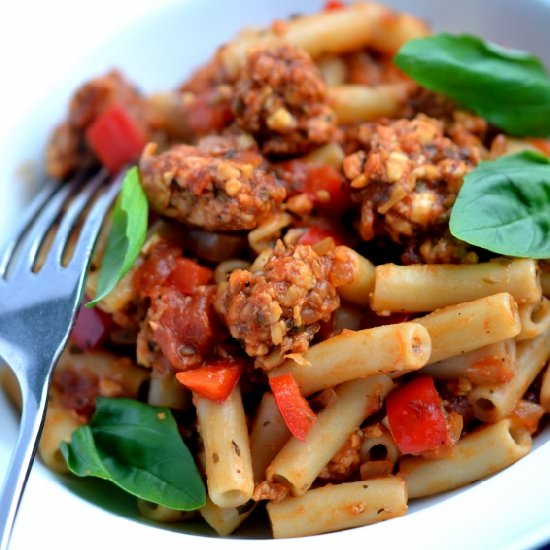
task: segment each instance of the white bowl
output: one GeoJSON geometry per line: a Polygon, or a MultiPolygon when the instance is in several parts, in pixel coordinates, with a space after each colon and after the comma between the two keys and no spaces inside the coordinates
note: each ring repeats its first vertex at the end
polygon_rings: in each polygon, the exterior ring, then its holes
{"type": "MultiPolygon", "coordinates": [[[[244,0],[229,3],[222,0],[144,0],[46,1],[21,0],[3,8],[0,48],[5,60],[0,96],[0,148],[2,161],[0,239],[16,219],[25,201],[34,191],[43,177],[42,160],[44,146],[53,124],[63,118],[69,93],[83,80],[114,66],[121,68],[146,91],[168,88],[183,80],[191,68],[206,60],[212,50],[246,24],[265,24],[278,16],[320,9],[323,0],[283,0],[267,2],[244,0]]],[[[33,468],[12,539],[11,550],[27,550],[38,543],[40,547],[62,549],[130,546],[136,549],[157,547],[165,550],[188,547],[199,549],[268,548],[299,547],[303,550],[315,549],[319,544],[396,548],[404,544],[408,549],[451,549],[530,548],[550,541],[550,428],[537,438],[531,454],[507,470],[461,490],[411,504],[407,516],[363,528],[314,537],[281,541],[216,538],[205,527],[187,535],[184,527],[162,528],[139,520],[134,506],[124,499],[109,498],[109,489],[100,483],[86,499],[91,484],[54,475],[37,462],[33,468]]],[[[550,67],[550,2],[546,0],[389,0],[389,4],[424,17],[438,30],[475,33],[500,43],[533,51],[550,67]]],[[[16,414],[0,391],[0,473],[5,471],[17,431],[16,414]]]]}

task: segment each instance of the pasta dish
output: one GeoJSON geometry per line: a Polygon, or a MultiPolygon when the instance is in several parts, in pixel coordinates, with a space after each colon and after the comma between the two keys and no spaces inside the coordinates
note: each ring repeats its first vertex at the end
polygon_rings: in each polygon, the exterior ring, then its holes
{"type": "Polygon", "coordinates": [[[345,3],[329,0],[319,12],[274,21],[266,28],[245,28],[175,89],[144,95],[119,69],[91,78],[72,94],[65,119],[54,129],[45,155],[49,176],[62,182],[99,167],[113,174],[125,172],[121,191],[96,245],[88,275],[85,302],[81,306],[68,344],[54,372],[39,453],[46,465],[57,472],[105,478],[136,497],[141,515],[158,522],[183,522],[200,516],[218,535],[227,536],[264,506],[275,538],[305,536],[366,525],[405,514],[409,501],[455,489],[499,472],[525,456],[550,414],[550,79],[541,63],[529,53],[505,49],[470,35],[433,34],[422,19],[370,2],[345,3]]]}

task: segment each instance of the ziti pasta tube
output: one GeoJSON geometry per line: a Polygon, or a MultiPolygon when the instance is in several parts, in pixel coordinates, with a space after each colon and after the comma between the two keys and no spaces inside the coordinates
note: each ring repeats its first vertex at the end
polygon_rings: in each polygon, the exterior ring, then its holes
{"type": "Polygon", "coordinates": [[[311,490],[302,496],[287,499],[278,503],[271,502],[267,504],[267,510],[275,538],[296,537],[324,533],[373,523],[405,514],[407,509],[407,497],[405,483],[395,475],[382,478],[329,485],[311,490]]]}
{"type": "Polygon", "coordinates": [[[147,403],[154,406],[158,406],[181,410],[189,409],[191,405],[191,395],[188,389],[178,382],[174,376],[169,373],[158,373],[153,371],[149,380],[149,387],[147,397],[147,403]]]}
{"type": "Polygon", "coordinates": [[[344,256],[352,267],[353,273],[353,278],[350,282],[338,287],[338,292],[342,298],[353,303],[365,306],[369,304],[370,295],[374,287],[375,267],[369,260],[352,249],[346,246],[338,246],[335,251],[335,254],[344,256]]]}
{"type": "Polygon", "coordinates": [[[137,501],[137,506],[139,511],[142,516],[149,520],[161,523],[179,523],[193,516],[193,512],[188,512],[174,509],[138,498],[137,501]]]}
{"type": "Polygon", "coordinates": [[[466,436],[457,443],[450,456],[438,459],[429,459],[421,457],[407,457],[400,461],[399,475],[405,480],[407,486],[409,498],[413,499],[427,496],[447,491],[470,483],[496,473],[506,468],[524,456],[530,451],[532,442],[530,434],[525,428],[513,425],[509,419],[505,419],[495,424],[484,427],[466,436]]]}
{"type": "Polygon", "coordinates": [[[268,46],[283,42],[292,44],[304,50],[313,57],[317,57],[322,54],[335,53],[360,49],[368,46],[373,36],[379,36],[376,30],[382,19],[392,13],[390,9],[376,3],[357,3],[338,10],[326,11],[310,15],[303,15],[284,22],[276,31],[263,29],[244,33],[222,47],[219,53],[219,57],[225,69],[230,77],[236,77],[247,52],[250,48],[268,46]]]}
{"type": "Polygon", "coordinates": [[[231,534],[250,514],[254,509],[255,505],[252,501],[249,506],[247,506],[223,508],[214,504],[211,499],[207,497],[205,506],[199,509],[199,513],[208,524],[221,536],[226,536],[231,534]]]}
{"type": "Polygon", "coordinates": [[[456,355],[424,367],[423,372],[431,375],[437,379],[447,379],[466,378],[473,384],[499,384],[511,379],[515,370],[516,348],[516,339],[510,338],[461,354],[456,355]]]}
{"type": "Polygon", "coordinates": [[[542,299],[535,303],[526,304],[519,306],[519,314],[522,328],[516,339],[518,340],[523,340],[533,338],[546,331],[550,328],[550,299],[542,297],[542,299]]]}
{"type": "Polygon", "coordinates": [[[547,362],[550,355],[550,332],[546,332],[534,339],[521,341],[517,344],[516,360],[514,375],[509,381],[501,384],[485,385],[474,388],[468,395],[468,399],[472,406],[476,417],[485,422],[495,422],[510,414],[531,383],[547,362]]]}
{"type": "Polygon", "coordinates": [[[216,402],[193,393],[193,400],[197,409],[198,427],[204,444],[206,476],[207,480],[208,494],[213,503],[224,508],[236,507],[244,504],[251,498],[254,486],[247,425],[238,384],[227,399],[222,402],[216,402]]]}
{"type": "Polygon", "coordinates": [[[85,423],[85,419],[72,410],[50,405],[47,410],[42,433],[38,446],[38,452],[47,467],[59,473],[66,473],[69,471],[65,460],[60,450],[60,446],[62,442],[70,442],[72,432],[85,423]]]}
{"type": "Polygon", "coordinates": [[[485,298],[441,308],[423,317],[415,318],[415,323],[419,323],[427,329],[432,342],[432,349],[429,364],[509,338],[515,337],[521,329],[517,305],[512,296],[507,293],[500,293],[485,298]]]}
{"type": "Polygon", "coordinates": [[[346,381],[383,373],[403,373],[419,369],[425,365],[431,353],[431,344],[429,334],[425,328],[415,322],[382,326],[358,331],[346,331],[311,347],[305,355],[306,363],[300,364],[288,359],[283,365],[272,370],[269,375],[275,376],[291,372],[304,395],[309,395],[319,390],[334,386],[346,381]]]}
{"type": "Polygon", "coordinates": [[[407,100],[409,87],[407,84],[389,84],[376,86],[346,85],[333,86],[328,88],[329,101],[340,124],[348,124],[373,121],[385,117],[392,118],[396,117],[402,112],[407,100]]]}
{"type": "Polygon", "coordinates": [[[364,438],[360,447],[360,457],[362,462],[378,460],[387,460],[393,465],[396,463],[400,455],[400,452],[394,440],[389,432],[381,422],[377,424],[363,428],[363,434],[364,438]]]}
{"type": "Polygon", "coordinates": [[[290,432],[287,427],[279,411],[272,393],[266,391],[263,396],[255,416],[250,436],[250,443],[255,483],[264,480],[266,476],[266,469],[276,455],[291,436],[290,432]]]}
{"type": "Polygon", "coordinates": [[[380,408],[386,395],[394,385],[388,376],[380,375],[348,382],[336,388],[336,399],[319,413],[304,442],[292,437],[275,457],[267,469],[267,479],[281,481],[288,485],[294,495],[301,495],[306,492],[324,467],[342,446],[350,434],[359,427],[365,418],[380,408]]]}
{"type": "Polygon", "coordinates": [[[541,296],[541,290],[536,261],[529,259],[515,259],[513,260],[498,260],[472,265],[421,265],[399,266],[392,264],[385,264],[376,267],[375,282],[371,303],[372,310],[380,312],[423,312],[450,305],[474,300],[501,292],[509,292],[519,304],[538,302],[541,296]]]}

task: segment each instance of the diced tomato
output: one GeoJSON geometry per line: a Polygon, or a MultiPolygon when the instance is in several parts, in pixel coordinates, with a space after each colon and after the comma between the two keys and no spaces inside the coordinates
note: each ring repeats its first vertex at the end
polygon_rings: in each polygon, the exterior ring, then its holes
{"type": "Polygon", "coordinates": [[[307,166],[307,175],[304,190],[311,198],[320,210],[333,213],[340,213],[349,208],[350,204],[349,194],[346,190],[343,177],[333,166],[326,164],[319,164],[307,166]]]}
{"type": "Polygon", "coordinates": [[[312,246],[320,242],[329,237],[333,239],[335,244],[338,245],[343,244],[343,240],[341,235],[337,232],[333,230],[327,229],[317,226],[313,225],[307,229],[305,233],[299,238],[298,243],[312,246]]]}
{"type": "Polygon", "coordinates": [[[523,399],[521,399],[514,408],[510,416],[512,422],[518,424],[528,430],[530,434],[536,433],[539,427],[540,420],[545,413],[544,409],[540,404],[523,399]]]}
{"type": "Polygon", "coordinates": [[[165,285],[168,278],[176,266],[177,259],[181,256],[182,252],[181,248],[166,241],[160,241],[150,250],[145,258],[136,271],[133,278],[133,285],[141,298],[152,297],[165,285]]]}
{"type": "Polygon", "coordinates": [[[187,258],[180,258],[175,261],[175,266],[172,270],[168,278],[167,283],[173,286],[184,294],[189,295],[193,294],[197,286],[208,284],[213,278],[213,274],[212,270],[198,264],[194,261],[187,258]]]}
{"type": "Polygon", "coordinates": [[[305,192],[304,186],[307,175],[307,163],[296,159],[288,161],[281,162],[277,167],[282,178],[287,185],[289,194],[292,195],[305,192]]]}
{"type": "Polygon", "coordinates": [[[75,369],[71,367],[66,367],[61,370],[55,370],[52,380],[52,388],[59,397],[63,408],[73,410],[78,414],[89,418],[94,413],[96,399],[100,393],[100,380],[98,375],[91,371],[86,369],[75,369]]]}
{"type": "Polygon", "coordinates": [[[306,399],[301,395],[299,387],[294,377],[290,374],[282,374],[282,375],[270,377],[269,382],[275,401],[284,421],[292,435],[298,439],[304,441],[316,417],[315,413],[311,409],[306,399]]]}
{"type": "Polygon", "coordinates": [[[187,124],[193,133],[200,135],[206,134],[213,131],[219,131],[228,125],[234,118],[231,106],[231,100],[227,98],[217,99],[215,96],[217,90],[207,90],[197,97],[188,110],[185,115],[187,124]]]}
{"type": "Polygon", "coordinates": [[[242,372],[242,365],[238,363],[231,363],[224,361],[218,361],[198,368],[176,373],[176,379],[194,392],[208,399],[216,401],[224,401],[231,393],[238,381],[242,372]]]}
{"type": "Polygon", "coordinates": [[[386,401],[386,412],[391,433],[398,447],[402,453],[418,454],[451,443],[449,432],[440,397],[435,387],[432,376],[426,375],[419,375],[403,385],[391,391],[388,395],[386,401]]]}
{"type": "MultiPolygon", "coordinates": [[[[97,348],[105,339],[112,324],[112,319],[110,315],[102,311],[98,307],[88,308],[84,304],[79,307],[76,316],[75,323],[69,337],[69,341],[85,351],[91,350],[97,348]]],[[[89,301],[86,298],[85,302],[89,301]]]]}
{"type": "Polygon", "coordinates": [[[325,2],[324,9],[326,11],[332,11],[341,9],[345,6],[343,2],[339,0],[328,0],[325,2]]]}
{"type": "Polygon", "coordinates": [[[158,312],[158,320],[155,324],[153,335],[156,342],[174,369],[179,370],[187,368],[186,355],[200,354],[205,355],[209,353],[214,343],[216,329],[215,322],[216,317],[214,312],[213,303],[216,289],[212,286],[203,288],[191,296],[185,296],[175,288],[169,287],[162,288],[162,294],[152,302],[153,313],[158,312]]]}
{"type": "Polygon", "coordinates": [[[548,156],[550,156],[550,140],[546,139],[535,138],[531,138],[527,140],[541,152],[548,156]]]}
{"type": "Polygon", "coordinates": [[[319,164],[309,163],[299,160],[293,160],[281,164],[280,167],[283,179],[289,183],[289,194],[304,193],[308,195],[319,211],[332,215],[341,213],[351,205],[350,197],[345,185],[344,179],[337,169],[328,164],[319,164]]]}
{"type": "Polygon", "coordinates": [[[118,105],[114,105],[99,115],[86,131],[86,140],[105,168],[112,173],[116,173],[128,163],[138,158],[146,143],[146,137],[143,131],[127,112],[124,108],[118,105]]]}

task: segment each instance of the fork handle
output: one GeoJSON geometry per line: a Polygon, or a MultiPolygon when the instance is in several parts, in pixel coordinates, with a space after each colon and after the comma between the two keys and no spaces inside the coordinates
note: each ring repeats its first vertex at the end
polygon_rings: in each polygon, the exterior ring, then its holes
{"type": "Polygon", "coordinates": [[[23,398],[22,411],[18,439],[10,460],[0,498],[0,550],[7,550],[14,523],[23,491],[27,482],[37,446],[39,435],[42,427],[46,405],[46,393],[36,399],[32,392],[25,391],[26,388],[21,387],[21,393],[23,398]]]}

